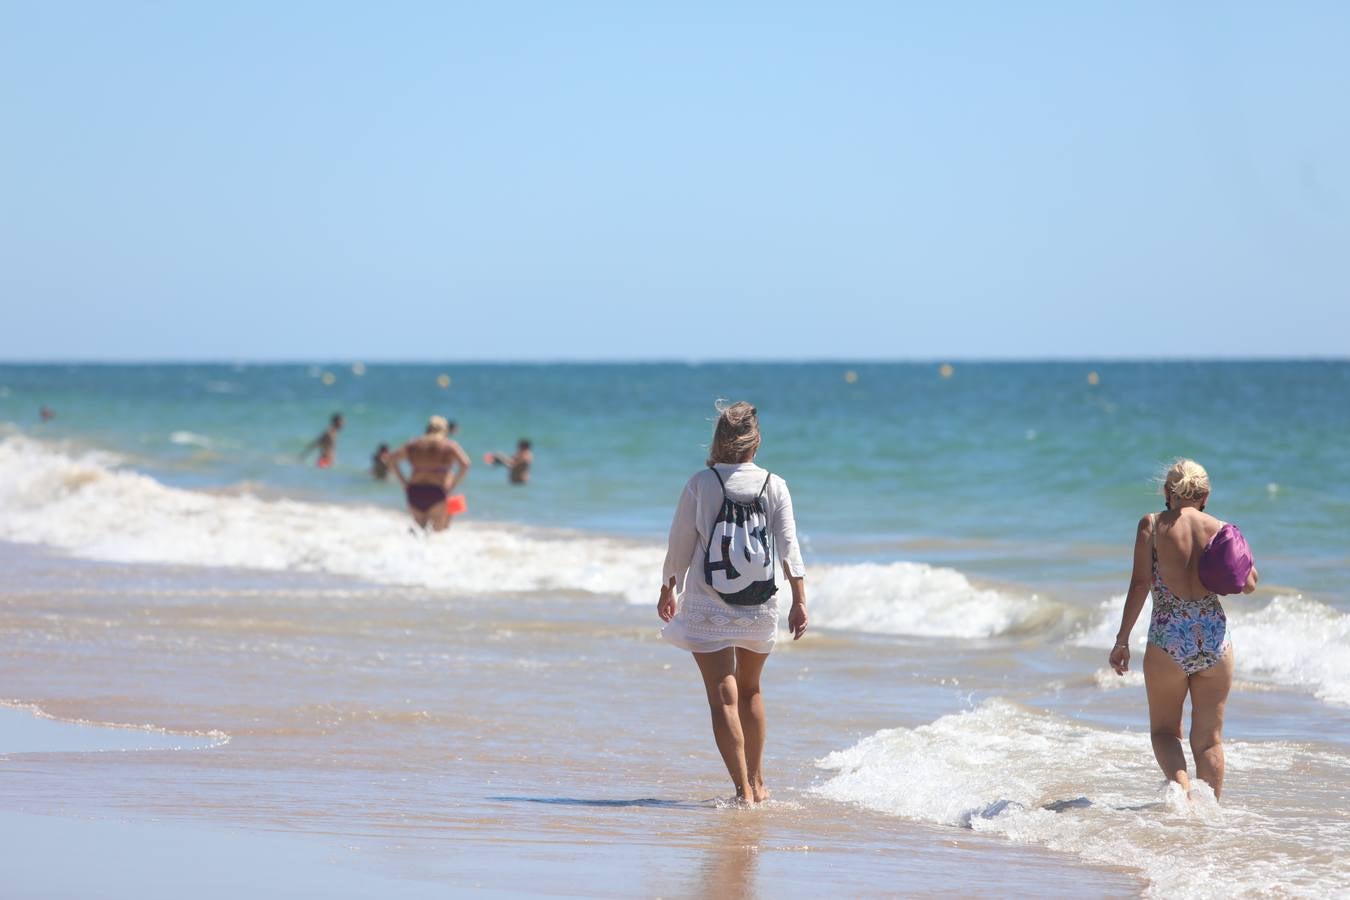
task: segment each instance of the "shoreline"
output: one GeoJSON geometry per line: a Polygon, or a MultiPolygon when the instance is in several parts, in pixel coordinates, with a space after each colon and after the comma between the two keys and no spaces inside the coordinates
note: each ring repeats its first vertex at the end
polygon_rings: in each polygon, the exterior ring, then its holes
{"type": "MultiPolygon", "coordinates": [[[[272,865],[268,843],[280,832],[318,841],[278,884],[340,884],[349,870],[385,892],[469,886],[512,893],[552,894],[564,883],[598,896],[707,894],[716,886],[808,897],[845,884],[854,895],[944,890],[1078,896],[1086,872],[1101,896],[1134,896],[1144,884],[1132,873],[1082,863],[1069,856],[964,830],[913,823],[800,794],[815,776],[812,752],[846,740],[814,737],[815,726],[783,710],[775,721],[778,800],[760,811],[720,810],[695,802],[633,803],[638,798],[673,798],[666,777],[653,780],[639,747],[653,748],[650,727],[669,732],[660,715],[627,734],[601,722],[592,738],[573,737],[577,750],[520,758],[523,748],[549,744],[566,719],[466,719],[430,693],[422,702],[443,706],[368,720],[323,711],[316,732],[302,695],[280,707],[256,705],[269,693],[265,684],[231,695],[266,718],[255,724],[226,709],[194,711],[222,676],[238,681],[248,669],[215,667],[161,700],[103,697],[113,685],[53,657],[53,664],[26,670],[24,682],[48,685],[41,706],[114,720],[144,721],[231,735],[230,743],[192,753],[163,750],[129,754],[29,754],[0,761],[16,778],[0,783],[8,808],[55,815],[27,827],[10,816],[8,830],[42,846],[77,846],[90,841],[124,849],[127,876],[100,875],[99,892],[108,896],[145,896],[145,886],[173,882],[173,868],[157,883],[158,847],[180,829],[209,864],[256,871],[272,865]],[[371,765],[382,771],[380,782],[421,784],[409,794],[400,788],[388,813],[337,804],[371,765]],[[446,761],[417,734],[443,720],[470,741],[446,761]],[[264,798],[294,779],[317,782],[295,799],[313,811],[301,816],[264,798]],[[329,760],[307,776],[302,761],[316,753],[329,760]],[[600,734],[632,744],[615,756],[600,734]],[[226,774],[237,786],[221,796],[213,785],[226,774]],[[402,733],[395,745],[379,746],[390,727],[402,733]],[[616,864],[629,874],[626,890],[612,872],[616,864]],[[173,784],[182,802],[152,787],[173,784]],[[103,795],[84,793],[85,783],[104,784],[103,795]],[[526,729],[513,738],[498,725],[526,729]]],[[[378,585],[367,591],[336,577],[116,565],[39,554],[11,544],[4,557],[27,557],[16,574],[29,585],[21,601],[78,621],[97,596],[60,594],[62,583],[109,591],[109,609],[124,609],[137,584],[153,589],[140,603],[167,603],[160,618],[182,607],[210,610],[227,601],[240,605],[238,619],[289,615],[296,605],[364,612],[375,597],[396,596],[378,585]],[[209,597],[194,597],[191,586],[210,586],[209,597]]],[[[515,647],[535,614],[496,608],[506,624],[483,621],[470,630],[504,643],[494,677],[517,671],[511,696],[535,696],[545,710],[564,697],[588,706],[584,677],[547,688],[534,671],[553,671],[581,645],[593,645],[596,608],[584,603],[567,610],[545,659],[521,669],[515,647]]],[[[626,638],[623,668],[673,685],[681,709],[701,703],[679,658],[653,640],[626,638]]],[[[675,761],[690,753],[688,774],[672,771],[677,792],[697,799],[724,793],[707,737],[698,732],[677,741],[675,761]]],[[[76,872],[53,876],[38,851],[23,856],[21,885],[89,887],[76,872]]],[[[170,656],[124,657],[134,670],[187,673],[170,656]]],[[[774,686],[785,705],[795,660],[784,655],[774,686]]],[[[644,617],[625,607],[620,610],[624,635],[644,617]]],[[[474,672],[455,665],[461,676],[433,679],[447,688],[474,672]]],[[[415,609],[433,598],[399,600],[395,609],[415,609]]],[[[20,699],[39,693],[15,683],[20,699]]]]}

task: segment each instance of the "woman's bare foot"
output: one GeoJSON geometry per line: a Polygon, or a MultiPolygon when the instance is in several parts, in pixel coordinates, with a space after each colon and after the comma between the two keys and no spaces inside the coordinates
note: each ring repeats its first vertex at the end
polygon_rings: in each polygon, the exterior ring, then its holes
{"type": "Polygon", "coordinates": [[[753,806],[755,802],[752,798],[745,796],[739,792],[734,795],[723,800],[716,801],[716,805],[723,808],[749,808],[753,806]]]}
{"type": "Polygon", "coordinates": [[[767,801],[770,797],[770,792],[761,781],[753,786],[753,798],[755,803],[761,803],[767,801]]]}

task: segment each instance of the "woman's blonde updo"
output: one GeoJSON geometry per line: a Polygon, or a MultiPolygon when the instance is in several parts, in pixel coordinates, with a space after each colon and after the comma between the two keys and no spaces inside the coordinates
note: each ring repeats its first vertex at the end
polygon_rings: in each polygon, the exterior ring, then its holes
{"type": "Polygon", "coordinates": [[[761,439],[756,408],[743,400],[726,406],[723,400],[716,404],[719,413],[707,462],[709,466],[720,463],[738,463],[748,460],[758,448],[761,439]]]}
{"type": "Polygon", "coordinates": [[[1198,500],[1210,493],[1210,482],[1206,471],[1203,466],[1191,459],[1179,458],[1165,471],[1162,480],[1164,497],[1169,493],[1180,500],[1198,500]]]}

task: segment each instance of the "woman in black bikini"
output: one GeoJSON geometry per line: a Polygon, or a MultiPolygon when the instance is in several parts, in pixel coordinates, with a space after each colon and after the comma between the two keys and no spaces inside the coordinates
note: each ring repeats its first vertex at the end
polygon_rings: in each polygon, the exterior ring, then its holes
{"type": "Polygon", "coordinates": [[[446,501],[466,475],[470,465],[470,459],[458,443],[448,437],[448,421],[440,416],[432,416],[428,421],[425,434],[410,441],[395,451],[384,455],[385,463],[397,476],[404,486],[410,513],[416,524],[424,528],[430,525],[434,531],[443,531],[449,526],[451,518],[446,501]],[[412,467],[412,473],[405,478],[399,463],[406,458],[412,467]]]}

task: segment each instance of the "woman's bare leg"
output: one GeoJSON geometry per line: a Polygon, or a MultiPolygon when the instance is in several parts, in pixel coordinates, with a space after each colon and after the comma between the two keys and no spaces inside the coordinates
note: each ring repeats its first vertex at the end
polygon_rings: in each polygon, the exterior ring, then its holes
{"type": "Polygon", "coordinates": [[[768,655],[736,647],[736,680],[738,692],[738,713],[744,740],[748,782],[754,802],[759,802],[768,799],[768,792],[764,785],[762,769],[762,760],[766,734],[766,716],[760,686],[760,676],[768,655]]]}
{"type": "Polygon", "coordinates": [[[1226,701],[1231,688],[1235,663],[1231,646],[1220,662],[1190,677],[1190,692],[1192,707],[1190,742],[1195,760],[1197,778],[1209,784],[1217,799],[1221,793],[1225,767],[1222,732],[1226,701]]]}
{"type": "Polygon", "coordinates": [[[736,652],[734,647],[711,653],[693,653],[702,676],[710,709],[715,740],[736,790],[737,798],[747,802],[752,800],[748,779],[744,738],[738,713],[738,694],[736,676],[736,652]]]}
{"type": "Polygon", "coordinates": [[[1178,783],[1184,791],[1189,792],[1190,784],[1185,757],[1181,743],[1183,705],[1189,688],[1189,679],[1178,663],[1165,651],[1150,642],[1145,653],[1143,667],[1149,710],[1152,747],[1157,761],[1167,778],[1178,783]]]}

